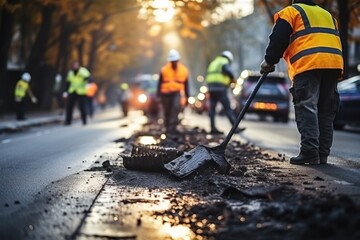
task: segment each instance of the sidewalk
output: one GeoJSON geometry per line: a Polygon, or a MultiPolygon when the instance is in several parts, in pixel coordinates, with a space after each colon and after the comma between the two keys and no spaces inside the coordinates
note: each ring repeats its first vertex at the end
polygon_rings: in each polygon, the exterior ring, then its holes
{"type": "Polygon", "coordinates": [[[59,111],[55,111],[51,112],[47,112],[27,113],[27,119],[22,121],[20,121],[16,120],[15,113],[11,114],[12,113],[8,113],[4,115],[0,115],[0,133],[9,132],[14,132],[22,130],[29,127],[43,125],[51,123],[59,123],[63,122],[65,117],[64,115],[60,115],[59,111]]]}

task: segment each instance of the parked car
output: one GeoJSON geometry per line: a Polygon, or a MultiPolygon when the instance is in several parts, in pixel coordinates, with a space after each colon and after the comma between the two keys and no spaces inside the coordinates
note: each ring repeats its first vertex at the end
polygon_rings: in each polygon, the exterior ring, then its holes
{"type": "MultiPolygon", "coordinates": [[[[262,118],[268,115],[272,116],[275,122],[281,121],[285,123],[289,121],[290,97],[289,90],[289,81],[285,74],[281,72],[274,73],[267,74],[268,75],[259,89],[250,106],[249,105],[248,113],[256,113],[262,118]]],[[[258,80],[261,76],[259,72],[245,70],[241,74],[237,82],[240,86],[238,101],[239,103],[239,107],[238,112],[244,106],[249,96],[253,90],[258,80]]]]}
{"type": "Polygon", "coordinates": [[[130,106],[132,109],[141,110],[145,115],[150,116],[157,116],[159,112],[159,108],[157,99],[156,94],[158,82],[158,78],[156,75],[148,74],[141,74],[136,76],[133,82],[130,83],[130,89],[132,93],[132,97],[130,101],[130,106]]]}
{"type": "Polygon", "coordinates": [[[360,75],[358,75],[342,81],[338,83],[338,90],[340,97],[340,106],[339,111],[336,116],[334,123],[334,129],[343,129],[347,125],[355,125],[360,126],[360,75]]]}

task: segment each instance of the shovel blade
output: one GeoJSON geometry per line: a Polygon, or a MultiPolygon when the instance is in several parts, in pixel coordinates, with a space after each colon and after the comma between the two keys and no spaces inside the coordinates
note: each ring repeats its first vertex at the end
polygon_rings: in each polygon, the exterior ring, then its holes
{"type": "Polygon", "coordinates": [[[218,166],[219,170],[219,172],[226,174],[228,174],[230,170],[231,166],[227,160],[226,159],[224,155],[225,154],[220,154],[209,151],[212,159],[218,166]]]}
{"type": "Polygon", "coordinates": [[[228,174],[230,170],[231,166],[225,157],[225,151],[226,147],[222,145],[217,145],[219,146],[209,148],[209,153],[212,159],[218,166],[220,172],[226,174],[228,174]]]}
{"type": "Polygon", "coordinates": [[[164,167],[171,172],[171,173],[180,178],[183,178],[187,176],[193,172],[198,168],[203,165],[207,162],[211,161],[212,159],[207,148],[205,146],[199,145],[193,149],[188,152],[187,152],[166,164],[164,164],[164,167]]]}

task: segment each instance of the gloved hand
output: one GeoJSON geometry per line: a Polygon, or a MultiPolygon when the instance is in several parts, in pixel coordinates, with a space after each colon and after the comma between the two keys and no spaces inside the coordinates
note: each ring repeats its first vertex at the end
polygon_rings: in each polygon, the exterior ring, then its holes
{"type": "Polygon", "coordinates": [[[266,62],[266,60],[263,60],[260,66],[260,73],[262,74],[271,72],[275,71],[275,66],[266,62]]]}
{"type": "Polygon", "coordinates": [[[32,103],[37,103],[37,101],[38,101],[36,97],[32,97],[31,99],[32,103]]]}

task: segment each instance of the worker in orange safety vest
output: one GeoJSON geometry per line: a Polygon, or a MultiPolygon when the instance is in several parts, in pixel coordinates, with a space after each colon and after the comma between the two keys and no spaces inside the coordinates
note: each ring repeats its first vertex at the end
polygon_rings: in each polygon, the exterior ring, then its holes
{"type": "Polygon", "coordinates": [[[173,49],[168,52],[168,63],[161,68],[158,86],[157,95],[161,102],[163,108],[164,116],[164,122],[166,133],[173,134],[178,132],[177,127],[179,123],[179,114],[182,110],[181,101],[182,92],[187,100],[189,96],[189,89],[188,82],[189,76],[189,71],[187,67],[181,63],[179,61],[181,57],[178,51],[173,49]]]}
{"type": "Polygon", "coordinates": [[[332,143],[333,139],[333,121],[339,106],[339,95],[337,89],[337,81],[342,78],[343,64],[342,47],[337,22],[333,16],[327,11],[323,9],[310,0],[294,0],[292,5],[285,8],[274,15],[275,24],[269,38],[270,40],[266,49],[264,60],[260,66],[260,73],[271,72],[275,70],[275,66],[279,61],[282,56],[286,62],[288,67],[289,76],[292,82],[291,92],[295,109],[295,116],[298,130],[301,136],[301,141],[300,152],[298,156],[290,158],[290,164],[326,164],[332,143]]]}

